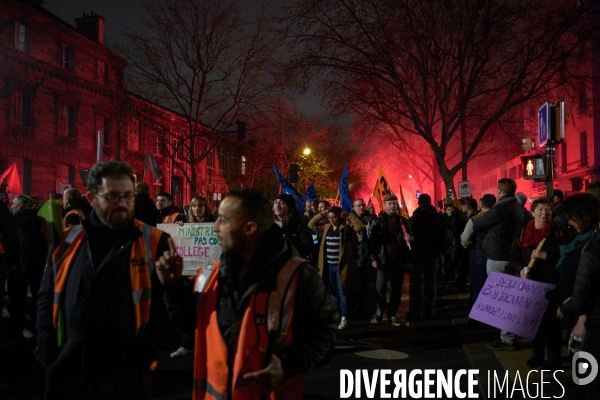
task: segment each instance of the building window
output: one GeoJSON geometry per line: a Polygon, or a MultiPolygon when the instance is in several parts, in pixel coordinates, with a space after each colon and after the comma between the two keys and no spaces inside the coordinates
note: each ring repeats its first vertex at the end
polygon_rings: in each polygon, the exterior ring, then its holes
{"type": "Polygon", "coordinates": [[[68,46],[70,45],[63,44],[62,46],[61,67],[69,71],[73,71],[73,66],[74,50],[73,46],[68,46]]]}
{"type": "Polygon", "coordinates": [[[179,160],[183,160],[184,158],[184,146],[183,142],[177,139],[174,139],[173,143],[175,154],[175,159],[179,160]]]}
{"type": "Polygon", "coordinates": [[[212,149],[208,151],[206,159],[207,167],[213,167],[213,151],[212,149]]]}
{"type": "Polygon", "coordinates": [[[75,107],[64,105],[60,106],[59,125],[59,135],[63,136],[74,137],[75,129],[75,107]]]}
{"type": "Polygon", "coordinates": [[[108,68],[107,64],[101,61],[97,61],[97,83],[106,86],[108,85],[108,68]]]}
{"type": "Polygon", "coordinates": [[[31,127],[31,96],[29,93],[17,92],[13,92],[12,97],[12,105],[11,114],[12,124],[27,127],[31,127]]]}
{"type": "Polygon", "coordinates": [[[246,158],[245,156],[241,156],[241,170],[240,168],[241,175],[246,175],[246,158]]]}
{"type": "Polygon", "coordinates": [[[30,36],[29,26],[22,23],[16,20],[15,25],[15,49],[25,53],[29,53],[29,40],[30,36]]]}
{"type": "Polygon", "coordinates": [[[127,145],[128,149],[138,151],[140,150],[140,143],[141,139],[140,126],[139,120],[135,119],[130,119],[128,129],[127,141],[127,145]]]}
{"type": "Polygon", "coordinates": [[[165,153],[165,148],[164,141],[162,136],[156,133],[153,135],[154,139],[154,153],[160,155],[164,155],[165,153]]]}
{"type": "Polygon", "coordinates": [[[587,132],[581,132],[580,135],[580,167],[584,167],[588,166],[588,159],[587,138],[587,132]]]}
{"type": "Polygon", "coordinates": [[[109,131],[109,122],[110,122],[109,118],[100,117],[96,117],[96,122],[94,136],[97,137],[98,131],[102,131],[102,143],[104,146],[108,146],[110,142],[109,139],[110,132],[109,131]]]}
{"type": "Polygon", "coordinates": [[[226,169],[226,153],[224,149],[219,149],[219,155],[218,153],[219,161],[219,168],[223,171],[227,170],[226,169]]]}
{"type": "Polygon", "coordinates": [[[514,180],[516,179],[516,172],[517,168],[515,167],[513,167],[509,169],[508,173],[508,177],[514,180]]]}

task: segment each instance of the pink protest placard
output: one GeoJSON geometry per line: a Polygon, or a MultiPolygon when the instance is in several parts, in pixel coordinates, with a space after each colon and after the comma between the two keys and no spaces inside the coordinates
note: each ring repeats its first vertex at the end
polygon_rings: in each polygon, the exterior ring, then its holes
{"type": "Polygon", "coordinates": [[[506,330],[519,336],[530,339],[534,338],[545,311],[549,302],[545,297],[546,293],[555,288],[555,285],[534,281],[496,272],[491,272],[488,277],[485,284],[471,310],[469,317],[489,325],[506,330]]]}

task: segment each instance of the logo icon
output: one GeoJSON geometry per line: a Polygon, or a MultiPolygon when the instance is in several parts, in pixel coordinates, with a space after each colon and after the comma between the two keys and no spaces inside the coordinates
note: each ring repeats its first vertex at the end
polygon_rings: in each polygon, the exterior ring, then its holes
{"type": "Polygon", "coordinates": [[[575,384],[580,385],[586,385],[592,382],[598,376],[598,363],[594,356],[587,352],[583,351],[578,351],[573,355],[572,362],[572,377],[575,384]]]}

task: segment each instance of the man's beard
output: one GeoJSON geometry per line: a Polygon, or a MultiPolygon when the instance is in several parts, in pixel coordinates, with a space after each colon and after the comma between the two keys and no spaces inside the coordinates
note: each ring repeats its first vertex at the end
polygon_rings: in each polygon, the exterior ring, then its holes
{"type": "Polygon", "coordinates": [[[134,209],[129,210],[125,207],[121,207],[113,209],[109,212],[106,212],[96,205],[95,209],[96,213],[101,221],[110,228],[118,230],[127,228],[134,215],[134,209]],[[125,215],[120,213],[118,214],[116,213],[120,211],[124,211],[127,213],[125,215]]]}

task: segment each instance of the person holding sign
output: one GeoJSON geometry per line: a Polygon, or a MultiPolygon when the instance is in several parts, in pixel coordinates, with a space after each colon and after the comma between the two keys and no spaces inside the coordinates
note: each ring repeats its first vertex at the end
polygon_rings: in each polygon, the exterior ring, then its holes
{"type": "MultiPolygon", "coordinates": [[[[561,274],[556,268],[556,264],[560,256],[559,246],[564,236],[562,229],[552,224],[552,202],[546,198],[539,198],[534,201],[531,208],[534,219],[528,222],[515,239],[511,252],[511,267],[516,271],[520,271],[520,277],[557,285],[561,274]]],[[[527,361],[527,365],[531,368],[545,367],[544,369],[556,370],[561,368],[562,329],[559,321],[555,314],[558,303],[558,290],[552,290],[546,294],[546,298],[549,302],[532,344],[532,357],[527,361]],[[544,360],[545,347],[547,350],[547,361],[544,360]]]]}
{"type": "Polygon", "coordinates": [[[212,265],[199,268],[195,288],[199,301],[181,287],[182,265],[169,261],[178,257],[175,245],[155,264],[158,276],[165,286],[165,301],[175,324],[196,326],[196,338],[193,399],[215,398],[224,399],[259,399],[261,394],[268,398],[292,400],[302,399],[301,374],[308,372],[323,359],[331,347],[336,335],[333,310],[322,280],[314,269],[306,260],[299,258],[293,244],[273,220],[271,206],[261,193],[252,189],[232,189],[220,204],[219,213],[214,229],[222,248],[221,259],[212,265]]]}

